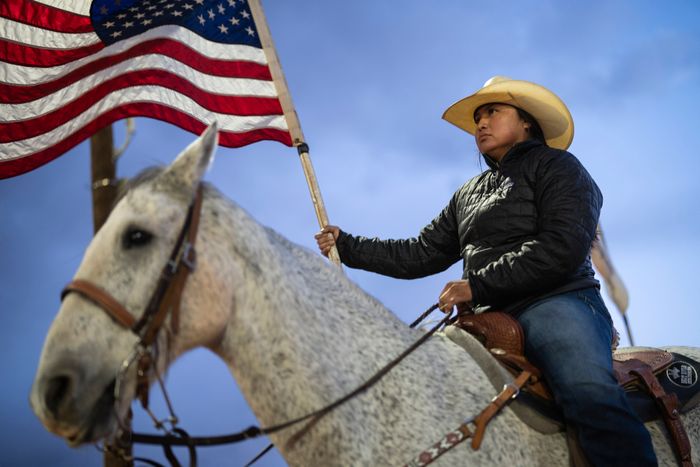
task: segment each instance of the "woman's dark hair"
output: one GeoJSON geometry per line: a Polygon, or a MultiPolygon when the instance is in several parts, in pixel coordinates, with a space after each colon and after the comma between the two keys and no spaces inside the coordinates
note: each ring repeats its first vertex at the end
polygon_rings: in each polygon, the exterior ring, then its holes
{"type": "Polygon", "coordinates": [[[521,108],[515,107],[520,118],[524,121],[530,125],[530,126],[527,130],[530,137],[531,138],[541,142],[547,146],[547,143],[542,130],[539,124],[535,118],[530,114],[521,108]]]}

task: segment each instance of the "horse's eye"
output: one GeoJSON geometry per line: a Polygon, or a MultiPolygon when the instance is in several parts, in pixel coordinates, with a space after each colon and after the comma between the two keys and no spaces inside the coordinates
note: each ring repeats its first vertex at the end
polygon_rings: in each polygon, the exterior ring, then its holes
{"type": "Polygon", "coordinates": [[[149,232],[136,228],[130,228],[125,234],[123,238],[123,245],[125,249],[142,246],[150,242],[152,236],[149,232]]]}

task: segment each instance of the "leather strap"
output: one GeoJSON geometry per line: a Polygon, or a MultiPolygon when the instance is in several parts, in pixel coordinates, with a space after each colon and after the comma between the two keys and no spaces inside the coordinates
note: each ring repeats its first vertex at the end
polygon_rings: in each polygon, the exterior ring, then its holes
{"type": "Polygon", "coordinates": [[[499,361],[514,371],[516,375],[521,373],[523,371],[528,371],[531,376],[530,382],[536,382],[540,380],[541,376],[541,371],[527,360],[524,356],[506,353],[494,352],[492,349],[492,355],[499,361]]]}
{"type": "MultiPolygon", "coordinates": [[[[181,297],[188,274],[195,269],[196,263],[195,242],[199,225],[203,195],[203,189],[201,183],[197,189],[195,198],[189,207],[188,213],[176,241],[168,261],[162,271],[156,287],[144,312],[138,320],[106,290],[86,280],[78,279],[74,280],[65,287],[61,295],[62,300],[69,292],[76,292],[96,303],[116,321],[139,336],[141,346],[146,349],[153,343],[168,314],[171,316],[171,329],[176,334],[179,327],[179,310],[181,297]]],[[[155,361],[149,352],[144,352],[138,361],[136,393],[144,408],[148,408],[149,371],[155,361]]]]}
{"type": "Polygon", "coordinates": [[[172,251],[168,262],[162,272],[158,283],[144,314],[136,324],[134,330],[141,338],[142,343],[146,348],[153,342],[168,313],[172,311],[174,326],[179,326],[179,303],[186,279],[190,271],[194,270],[196,263],[196,254],[194,248],[199,223],[202,200],[202,185],[200,184],[193,202],[190,206],[187,217],[172,251]]]}
{"type": "Polygon", "coordinates": [[[683,467],[692,467],[691,450],[690,442],[680,417],[678,397],[674,393],[670,394],[666,393],[654,375],[650,367],[637,359],[638,365],[629,372],[636,375],[653,397],[671,436],[675,450],[683,467]]]}
{"type": "Polygon", "coordinates": [[[517,396],[521,388],[525,385],[532,375],[527,371],[523,371],[515,380],[513,383],[505,385],[503,389],[497,396],[493,398],[489,404],[474,420],[476,427],[471,445],[474,450],[479,449],[485,433],[486,426],[490,421],[505,405],[509,400],[517,396]]]}
{"type": "MultiPolygon", "coordinates": [[[[315,424],[319,418],[324,416],[336,408],[360,394],[366,391],[375,384],[385,375],[411,353],[417,349],[443,326],[453,324],[455,320],[449,313],[441,321],[415,341],[412,345],[401,354],[382,368],[370,378],[351,392],[322,408],[307,414],[270,427],[262,428],[254,426],[240,432],[227,435],[211,437],[191,437],[186,440],[168,435],[154,435],[138,433],[132,433],[131,440],[135,443],[158,445],[187,446],[209,446],[234,443],[275,433],[302,422],[310,420],[309,424],[315,424]]],[[[306,426],[292,436],[298,439],[307,431],[306,426]]],[[[430,311],[437,310],[438,304],[431,306],[430,311]]]]}
{"type": "Polygon", "coordinates": [[[482,442],[486,427],[492,418],[499,413],[508,401],[518,396],[520,390],[532,376],[528,371],[523,371],[512,383],[505,385],[502,391],[492,399],[490,403],[472,420],[465,422],[456,429],[448,433],[439,441],[407,463],[403,467],[423,467],[428,465],[437,460],[440,456],[468,438],[472,438],[471,446],[474,450],[478,450],[482,442]],[[476,428],[473,432],[469,427],[470,424],[474,424],[476,428]]]}
{"type": "Polygon", "coordinates": [[[153,342],[168,312],[172,310],[171,325],[175,333],[179,326],[179,303],[186,278],[196,265],[196,253],[194,249],[199,223],[203,196],[201,183],[197,190],[195,199],[190,207],[185,222],[176,242],[168,262],[162,272],[157,286],[146,310],[141,318],[137,320],[130,312],[109,293],[100,287],[86,280],[80,279],[73,280],[62,290],[61,301],[71,292],[76,292],[94,302],[104,310],[121,325],[140,335],[142,344],[146,347],[153,342]]]}
{"type": "Polygon", "coordinates": [[[116,321],[127,329],[133,329],[137,319],[123,306],[107,292],[103,289],[85,280],[79,279],[75,279],[68,284],[63,290],[61,294],[61,301],[71,292],[76,292],[94,302],[103,309],[116,321]]]}
{"type": "Polygon", "coordinates": [[[492,350],[492,355],[508,370],[514,375],[518,375],[525,371],[530,372],[530,378],[527,383],[526,390],[531,393],[543,399],[553,401],[553,397],[546,383],[542,378],[541,371],[533,365],[522,355],[514,355],[507,353],[497,353],[492,350]]]}
{"type": "Polygon", "coordinates": [[[631,370],[638,367],[641,363],[648,365],[653,373],[658,373],[670,365],[673,361],[674,357],[670,352],[657,349],[651,350],[616,352],[613,355],[613,369],[619,384],[623,387],[634,384],[637,377],[631,373],[631,370]]]}
{"type": "MultiPolygon", "coordinates": [[[[180,302],[185,283],[189,275],[196,267],[196,255],[194,247],[199,223],[203,195],[201,183],[197,190],[195,198],[189,208],[187,216],[173,249],[168,262],[164,268],[147,308],[140,320],[134,325],[134,330],[140,337],[140,344],[147,349],[155,340],[166,318],[170,313],[171,319],[171,328],[175,334],[179,327],[179,316],[180,302]]],[[[144,353],[138,363],[136,394],[144,408],[148,408],[149,402],[149,370],[154,363],[153,357],[148,353],[144,353]]]]}

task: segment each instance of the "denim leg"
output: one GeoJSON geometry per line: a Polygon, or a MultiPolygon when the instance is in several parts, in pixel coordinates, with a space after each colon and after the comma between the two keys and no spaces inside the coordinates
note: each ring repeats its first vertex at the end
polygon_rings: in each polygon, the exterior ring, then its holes
{"type": "Polygon", "coordinates": [[[597,289],[590,288],[562,294],[541,300],[525,309],[518,317],[525,334],[525,352],[527,357],[541,369],[557,403],[561,408],[567,421],[576,427],[581,447],[593,466],[637,466],[658,465],[649,433],[631,408],[624,392],[618,385],[612,369],[611,341],[612,335],[612,320],[597,289]]]}

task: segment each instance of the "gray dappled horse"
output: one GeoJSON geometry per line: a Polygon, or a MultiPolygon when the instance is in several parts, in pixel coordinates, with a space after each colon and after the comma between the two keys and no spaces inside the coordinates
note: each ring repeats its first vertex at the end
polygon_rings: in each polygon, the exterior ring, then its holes
{"type": "MultiPolygon", "coordinates": [[[[197,242],[197,268],[185,283],[177,333],[170,332],[168,320],[157,337],[157,368],[162,374],[177,357],[194,347],[205,346],[225,361],[262,426],[270,426],[318,409],[352,390],[424,333],[409,328],[375,299],[366,294],[320,256],[289,241],[260,224],[214,188],[206,184],[197,242]]],[[[474,359],[444,335],[434,336],[368,391],[321,419],[294,447],[284,443],[296,430],[292,428],[270,436],[289,464],[306,466],[401,465],[460,425],[465,418],[477,414],[497,392],[474,359]]],[[[135,396],[136,368],[132,364],[119,380],[119,400],[115,401],[115,380],[139,339],[80,294],[67,294],[46,339],[31,395],[31,406],[46,428],[74,446],[111,437],[117,428],[117,417],[124,418],[135,396]]],[[[88,280],[103,288],[138,318],[145,307],[176,240],[197,187],[211,161],[216,143],[215,126],[187,148],[168,168],[139,180],[122,199],[87,249],[75,278],[88,280]]],[[[496,465],[539,466],[568,465],[568,453],[563,433],[545,434],[531,429],[508,407],[489,424],[481,449],[473,452],[467,441],[440,458],[437,465],[496,465]]],[[[661,464],[676,465],[662,421],[648,423],[661,464]]],[[[696,459],[700,450],[700,409],[696,408],[682,415],[696,459]]],[[[674,348],[678,352],[700,359],[700,349],[674,348]]]]}

